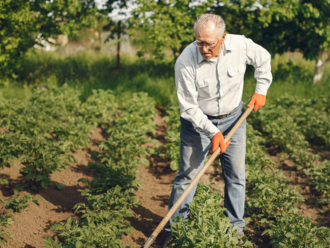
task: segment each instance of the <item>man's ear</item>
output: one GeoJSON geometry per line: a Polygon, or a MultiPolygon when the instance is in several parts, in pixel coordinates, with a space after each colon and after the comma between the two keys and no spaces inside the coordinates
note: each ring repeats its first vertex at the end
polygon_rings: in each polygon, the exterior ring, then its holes
{"type": "Polygon", "coordinates": [[[223,36],[222,34],[221,38],[222,43],[224,41],[227,34],[228,33],[223,33],[223,36]]]}

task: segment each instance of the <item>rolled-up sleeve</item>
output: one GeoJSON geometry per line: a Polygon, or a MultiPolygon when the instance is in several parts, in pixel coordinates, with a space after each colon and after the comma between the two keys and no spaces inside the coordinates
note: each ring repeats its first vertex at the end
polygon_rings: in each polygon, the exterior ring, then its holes
{"type": "Polygon", "coordinates": [[[246,46],[247,61],[246,63],[254,66],[255,70],[255,72],[254,76],[257,81],[255,92],[262,95],[266,95],[269,88],[272,82],[271,63],[271,56],[268,51],[259,45],[253,42],[251,39],[245,38],[246,46]]]}
{"type": "Polygon", "coordinates": [[[193,68],[191,65],[182,63],[181,61],[177,61],[175,65],[175,80],[177,91],[178,101],[179,99],[180,111],[181,117],[188,121],[190,121],[195,129],[203,133],[209,137],[212,138],[219,130],[207,117],[202,111],[199,107],[197,99],[198,97],[198,92],[195,85],[194,78],[193,68]]]}

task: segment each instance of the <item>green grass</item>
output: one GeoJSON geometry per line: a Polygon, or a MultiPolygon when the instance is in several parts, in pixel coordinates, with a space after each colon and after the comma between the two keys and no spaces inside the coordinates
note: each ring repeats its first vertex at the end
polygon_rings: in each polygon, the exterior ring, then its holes
{"type": "MultiPolygon", "coordinates": [[[[31,92],[31,88],[43,85],[50,87],[59,86],[65,83],[81,92],[81,100],[84,100],[92,94],[92,89],[112,89],[117,96],[124,94],[128,95],[138,91],[146,91],[150,96],[154,97],[158,106],[166,107],[175,96],[174,69],[173,70],[174,62],[170,61],[161,62],[150,59],[139,58],[125,54],[121,58],[121,68],[119,77],[116,74],[116,57],[92,51],[86,51],[67,56],[64,52],[47,52],[39,51],[35,53],[29,53],[25,58],[23,62],[23,69],[19,76],[20,80],[16,82],[11,82],[0,79],[0,96],[7,98],[16,98],[23,99],[29,96],[31,92]]],[[[295,54],[288,54],[280,56],[276,55],[272,60],[272,71],[274,80],[268,92],[267,101],[272,101],[285,93],[298,96],[300,98],[314,98],[321,97],[330,98],[330,65],[325,68],[325,72],[322,80],[314,86],[312,80],[314,69],[314,61],[306,61],[297,53],[295,54]]],[[[248,66],[245,78],[243,101],[248,101],[254,92],[255,87],[254,70],[253,66],[248,66]]]]}

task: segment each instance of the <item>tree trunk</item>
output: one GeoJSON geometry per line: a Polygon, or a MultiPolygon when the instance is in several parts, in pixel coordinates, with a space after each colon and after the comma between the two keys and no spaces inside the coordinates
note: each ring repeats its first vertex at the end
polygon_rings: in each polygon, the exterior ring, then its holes
{"type": "Polygon", "coordinates": [[[325,54],[325,52],[324,51],[320,51],[318,56],[316,60],[315,70],[313,80],[313,84],[315,84],[322,79],[322,78],[324,71],[325,66],[330,62],[330,54],[328,53],[325,61],[322,61],[322,59],[325,54]]]}
{"type": "Polygon", "coordinates": [[[120,73],[120,46],[121,30],[121,21],[118,21],[118,27],[117,36],[118,40],[117,43],[118,41],[117,46],[117,65],[116,74],[119,75],[120,73]]]}

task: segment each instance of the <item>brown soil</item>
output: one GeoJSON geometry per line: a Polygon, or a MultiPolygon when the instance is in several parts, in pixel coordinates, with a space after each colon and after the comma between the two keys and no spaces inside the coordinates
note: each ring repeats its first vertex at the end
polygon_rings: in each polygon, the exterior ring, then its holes
{"type": "MultiPolygon", "coordinates": [[[[93,179],[93,175],[87,168],[88,161],[92,161],[91,156],[92,151],[98,150],[98,146],[105,137],[101,129],[96,128],[91,136],[91,150],[86,149],[78,150],[73,153],[77,160],[76,164],[70,165],[68,170],[54,173],[51,178],[53,182],[59,182],[66,185],[65,189],[59,190],[51,188],[36,193],[30,190],[26,191],[42,200],[42,204],[29,203],[29,208],[26,212],[14,213],[10,210],[5,209],[0,201],[0,214],[13,214],[13,225],[2,228],[7,232],[15,234],[12,240],[6,237],[7,244],[0,247],[35,248],[43,247],[43,239],[49,236],[55,237],[58,233],[48,230],[52,224],[64,221],[71,217],[75,219],[72,209],[75,204],[86,201],[77,190],[82,188],[86,185],[76,182],[81,178],[93,179]]],[[[122,242],[137,247],[142,246],[166,214],[171,187],[175,174],[169,167],[169,159],[150,156],[150,167],[140,166],[137,176],[144,185],[135,194],[141,205],[131,210],[137,215],[128,219],[136,230],[132,233],[122,236],[122,242]]],[[[308,179],[295,171],[292,161],[287,159],[281,160],[279,154],[270,157],[276,161],[276,167],[281,170],[287,178],[287,182],[293,187],[298,185],[303,187],[298,191],[308,200],[299,205],[300,213],[305,216],[309,216],[320,225],[330,226],[330,215],[322,214],[319,207],[315,203],[318,197],[316,193],[308,184],[308,179]]],[[[0,198],[8,200],[13,196],[13,189],[15,184],[23,180],[19,173],[19,169],[23,166],[19,163],[14,164],[1,170],[0,177],[9,179],[11,185],[1,187],[0,198]]],[[[220,175],[221,170],[216,161],[201,179],[203,183],[211,184],[213,188],[223,194],[224,183],[220,175]]],[[[166,143],[165,137],[166,133],[165,124],[162,118],[165,112],[158,110],[159,115],[154,118],[158,126],[156,135],[151,136],[159,141],[159,147],[166,143]]],[[[254,235],[253,222],[246,229],[249,239],[255,244],[263,241],[254,235]]],[[[151,247],[160,247],[165,236],[162,231],[151,247]]],[[[25,192],[20,192],[18,196],[23,196],[25,192]]],[[[260,245],[254,247],[266,247],[260,245]]]]}

